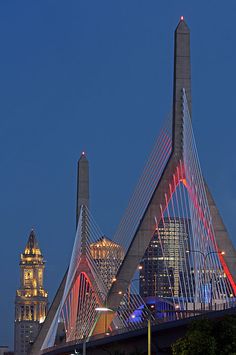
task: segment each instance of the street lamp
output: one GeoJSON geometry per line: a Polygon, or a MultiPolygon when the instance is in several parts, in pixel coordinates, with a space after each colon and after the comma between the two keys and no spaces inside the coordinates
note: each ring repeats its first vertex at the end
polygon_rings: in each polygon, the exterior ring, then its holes
{"type": "MultiPolygon", "coordinates": [[[[151,320],[153,316],[151,312],[147,306],[148,318],[148,355],[151,355],[151,320]]],[[[130,281],[132,282],[129,282],[128,289],[128,294],[130,298],[130,289],[131,283],[136,281],[140,281],[139,277],[134,279],[130,281]]],[[[142,270],[142,265],[139,265],[138,268],[138,270],[142,270]]],[[[113,278],[112,283],[116,282],[118,280],[115,278],[113,278]]],[[[124,279],[119,279],[119,281],[123,281],[128,282],[128,280],[124,279]]],[[[107,309],[106,311],[113,311],[115,312],[117,310],[112,310],[108,308],[107,309]]],[[[135,318],[135,315],[133,314],[132,313],[131,318],[135,318]]],[[[122,294],[121,290],[120,292],[119,290],[118,294],[122,294]]]]}
{"type": "Polygon", "coordinates": [[[113,311],[113,310],[107,307],[96,307],[95,310],[101,312],[113,311]]]}
{"type": "MultiPolygon", "coordinates": [[[[98,294],[101,294],[105,296],[104,302],[104,306],[100,306],[95,308],[95,311],[103,313],[111,312],[115,312],[116,310],[113,309],[108,307],[107,302],[107,297],[108,295],[102,292],[98,291],[98,294]]],[[[111,334],[107,331],[107,315],[105,318],[105,334],[107,335],[111,334]]],[[[122,291],[119,290],[118,292],[112,292],[112,293],[120,295],[122,295],[122,291]]],[[[114,278],[113,277],[112,282],[115,282],[116,280],[116,278],[114,278]]]]}
{"type": "MultiPolygon", "coordinates": [[[[148,321],[148,355],[151,355],[151,321],[152,315],[150,311],[148,309],[148,316],[149,314],[148,321]]],[[[99,307],[95,308],[96,311],[105,312],[115,312],[119,309],[111,309],[107,307],[99,307]]],[[[133,314],[132,313],[131,318],[135,318],[135,315],[133,314]]],[[[109,335],[109,333],[106,333],[106,335],[109,335]]]]}
{"type": "MultiPolygon", "coordinates": [[[[100,291],[98,291],[97,294],[105,296],[105,306],[103,307],[98,307],[94,309],[97,311],[104,312],[105,310],[105,312],[109,311],[113,311],[111,309],[107,308],[107,296],[104,292],[100,291]]],[[[83,341],[83,347],[82,354],[85,355],[86,355],[86,343],[87,339],[85,335],[84,334],[83,341]]],[[[75,354],[79,354],[76,351],[75,349],[75,354]]],[[[105,327],[106,329],[106,325],[105,323],[105,327]]]]}
{"type": "Polygon", "coordinates": [[[205,311],[205,307],[206,289],[205,291],[206,285],[206,260],[208,256],[214,254],[221,255],[225,255],[225,252],[223,251],[212,251],[205,253],[199,250],[186,250],[186,253],[198,253],[202,255],[203,257],[203,261],[204,261],[203,265],[204,277],[204,309],[205,311]]]}

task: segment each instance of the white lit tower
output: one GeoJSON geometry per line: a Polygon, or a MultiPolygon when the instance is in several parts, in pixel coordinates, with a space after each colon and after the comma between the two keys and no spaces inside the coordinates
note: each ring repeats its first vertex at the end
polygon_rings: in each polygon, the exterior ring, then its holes
{"type": "Polygon", "coordinates": [[[20,265],[20,288],[16,291],[15,308],[14,352],[15,355],[26,355],[38,334],[42,324],[46,317],[48,301],[48,295],[43,286],[43,282],[45,263],[40,249],[37,242],[34,230],[31,230],[24,252],[21,254],[20,265]]]}

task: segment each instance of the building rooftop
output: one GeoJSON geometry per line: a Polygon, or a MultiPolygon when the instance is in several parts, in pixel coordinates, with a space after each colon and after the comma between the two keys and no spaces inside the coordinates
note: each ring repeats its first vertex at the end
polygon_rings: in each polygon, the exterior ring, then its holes
{"type": "Polygon", "coordinates": [[[42,254],[37,241],[35,231],[32,229],[29,236],[24,252],[25,255],[42,255],[42,254]]]}

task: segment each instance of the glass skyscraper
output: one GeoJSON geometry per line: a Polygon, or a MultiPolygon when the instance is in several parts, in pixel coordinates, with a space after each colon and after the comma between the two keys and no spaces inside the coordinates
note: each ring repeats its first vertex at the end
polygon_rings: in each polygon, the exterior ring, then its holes
{"type": "Polygon", "coordinates": [[[186,251],[189,250],[190,224],[190,220],[183,218],[171,218],[164,218],[159,224],[158,229],[155,233],[146,251],[141,263],[142,268],[140,271],[140,294],[143,298],[151,296],[164,297],[181,297],[182,292],[181,288],[185,288],[184,294],[193,295],[192,284],[190,281],[191,272],[186,251]]]}

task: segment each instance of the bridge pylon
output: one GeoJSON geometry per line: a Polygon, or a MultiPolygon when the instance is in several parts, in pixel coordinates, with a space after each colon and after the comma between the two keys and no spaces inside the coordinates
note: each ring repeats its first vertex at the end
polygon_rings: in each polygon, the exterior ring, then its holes
{"type": "MultiPolygon", "coordinates": [[[[182,17],[175,31],[174,52],[173,110],[172,115],[172,144],[171,151],[165,162],[164,168],[156,165],[156,169],[161,169],[160,177],[157,181],[146,207],[142,211],[139,222],[130,240],[124,260],[117,273],[116,280],[112,285],[108,294],[107,303],[111,309],[117,309],[144,255],[154,235],[158,230],[159,223],[165,224],[167,218],[170,222],[174,214],[179,210],[184,198],[181,194],[182,188],[186,190],[188,202],[189,216],[191,220],[192,240],[188,245],[193,250],[186,256],[186,250],[182,250],[181,260],[185,260],[185,268],[187,272],[183,270],[179,274],[179,278],[185,273],[185,280],[180,287],[177,303],[180,303],[180,298],[193,307],[193,303],[200,305],[206,298],[207,293],[215,291],[215,295],[210,297],[212,302],[213,296],[216,303],[225,302],[222,298],[222,294],[226,297],[236,295],[236,253],[215,203],[202,176],[197,154],[192,128],[191,68],[190,55],[190,30],[182,17]],[[204,273],[204,277],[190,276],[191,268],[196,272],[204,273]],[[191,252],[199,253],[197,259],[191,252]],[[218,284],[222,284],[217,291],[218,284]],[[191,302],[185,300],[192,298],[191,302]],[[190,288],[192,293],[189,298],[190,288]],[[218,281],[224,278],[224,282],[218,281]]],[[[99,316],[96,325],[92,334],[97,334],[99,330],[99,316]]],[[[163,255],[164,259],[170,258],[170,255],[163,255]]],[[[187,217],[182,211],[182,218],[187,217]]],[[[113,319],[110,313],[109,318],[113,319]]],[[[135,214],[131,211],[130,215],[135,214]]]]}

